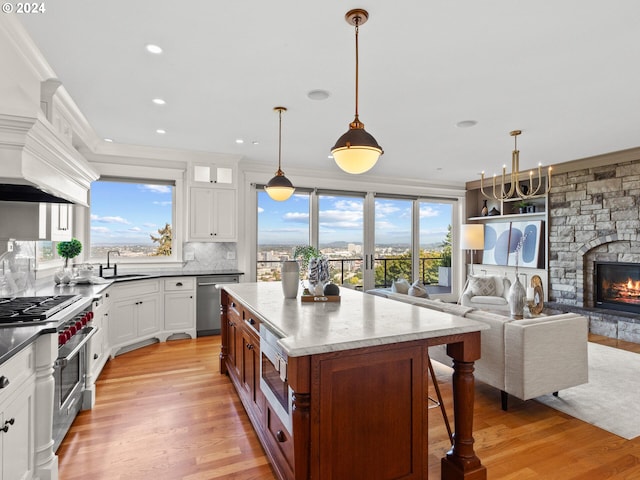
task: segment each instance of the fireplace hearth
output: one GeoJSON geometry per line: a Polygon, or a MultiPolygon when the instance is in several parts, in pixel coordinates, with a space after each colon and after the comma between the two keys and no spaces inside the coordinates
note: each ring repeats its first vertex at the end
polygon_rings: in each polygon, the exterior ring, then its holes
{"type": "Polygon", "coordinates": [[[595,298],[595,306],[601,308],[625,311],[636,313],[640,313],[640,264],[632,263],[606,262],[596,262],[594,270],[595,298]]]}

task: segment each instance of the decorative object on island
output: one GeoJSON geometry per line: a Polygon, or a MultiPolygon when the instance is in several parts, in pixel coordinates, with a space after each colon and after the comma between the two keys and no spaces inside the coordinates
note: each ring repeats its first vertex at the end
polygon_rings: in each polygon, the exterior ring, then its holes
{"type": "Polygon", "coordinates": [[[295,260],[286,260],[282,262],[281,273],[283,294],[285,298],[293,299],[297,297],[298,289],[300,281],[299,278],[299,263],[295,260]]]}
{"type": "Polygon", "coordinates": [[[282,112],[288,110],[284,107],[278,106],[273,109],[279,113],[279,129],[278,152],[278,169],[273,177],[264,188],[268,195],[275,201],[284,201],[288,199],[293,195],[295,188],[289,179],[287,179],[284,173],[281,169],[281,154],[282,132],[282,112]]]}
{"type": "Polygon", "coordinates": [[[55,284],[65,284],[70,282],[73,276],[72,271],[68,266],[68,262],[70,258],[74,258],[82,252],[82,245],[80,241],[74,238],[69,241],[62,241],[57,244],[57,251],[59,255],[65,259],[64,267],[55,271],[53,276],[55,284]]]}
{"type": "Polygon", "coordinates": [[[355,84],[355,118],[349,125],[349,130],[338,139],[331,152],[336,163],[343,171],[353,174],[360,174],[369,170],[375,165],[383,150],[372,135],[365,131],[363,123],[359,121],[358,106],[358,39],[359,27],[368,21],[368,11],[361,9],[349,10],[345,16],[346,21],[355,27],[355,41],[356,65],[355,84]]]}
{"type": "Polygon", "coordinates": [[[483,206],[481,210],[481,216],[488,216],[489,212],[486,199],[484,199],[483,202],[483,206]]]}
{"type": "MultiPolygon", "coordinates": [[[[517,137],[523,132],[520,130],[510,131],[510,135],[514,137],[514,149],[512,153],[512,170],[510,176],[511,185],[507,189],[506,182],[506,166],[503,164],[501,181],[499,191],[496,188],[496,175],[493,176],[493,199],[500,200],[517,197],[523,199],[530,198],[540,193],[545,193],[541,188],[543,184],[542,177],[541,164],[538,165],[538,176],[537,185],[534,189],[533,182],[533,171],[529,171],[529,184],[527,190],[523,190],[518,182],[520,174],[519,167],[519,150],[517,150],[517,137]]],[[[546,192],[551,191],[551,167],[548,168],[546,183],[546,192]]],[[[481,176],[480,191],[487,198],[492,198],[484,192],[484,170],[481,176]]]]}
{"type": "Polygon", "coordinates": [[[530,282],[530,286],[527,290],[527,295],[528,305],[529,309],[532,314],[537,315],[541,313],[544,307],[544,296],[542,282],[541,278],[537,275],[533,275],[530,282]]]}
{"type": "Polygon", "coordinates": [[[322,257],[322,253],[316,248],[310,245],[299,245],[294,248],[293,254],[293,258],[299,261],[300,269],[300,274],[302,280],[308,272],[309,263],[312,258],[317,258],[322,257]]]}
{"type": "Polygon", "coordinates": [[[471,256],[471,266],[470,273],[474,274],[473,266],[474,262],[473,260],[474,250],[484,250],[484,225],[480,224],[463,224],[461,227],[460,248],[463,250],[470,250],[471,256]]]}
{"type": "Polygon", "coordinates": [[[494,206],[488,214],[488,216],[498,216],[500,215],[500,211],[495,207],[494,206]]]}

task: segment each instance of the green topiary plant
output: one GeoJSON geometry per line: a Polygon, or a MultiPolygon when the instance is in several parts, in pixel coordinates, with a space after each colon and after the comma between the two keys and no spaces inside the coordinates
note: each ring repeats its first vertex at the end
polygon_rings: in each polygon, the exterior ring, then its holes
{"type": "Polygon", "coordinates": [[[322,257],[322,253],[316,248],[310,245],[299,245],[295,247],[293,254],[294,259],[300,261],[300,268],[301,278],[307,271],[310,258],[318,258],[322,257]]]}
{"type": "Polygon", "coordinates": [[[65,259],[65,268],[68,267],[68,260],[75,257],[81,253],[82,249],[82,245],[80,241],[74,238],[69,241],[65,241],[57,243],[57,251],[59,255],[65,259]]]}

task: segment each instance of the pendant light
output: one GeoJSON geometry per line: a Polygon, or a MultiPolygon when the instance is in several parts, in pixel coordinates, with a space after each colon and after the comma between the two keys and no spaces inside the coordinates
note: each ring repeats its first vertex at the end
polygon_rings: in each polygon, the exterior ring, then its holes
{"type": "Polygon", "coordinates": [[[348,173],[361,174],[371,169],[376,163],[383,151],[373,136],[364,130],[364,124],[360,122],[358,113],[358,38],[359,26],[364,24],[368,19],[368,11],[361,9],[355,9],[349,11],[345,16],[346,21],[355,27],[356,61],[355,90],[355,120],[349,124],[349,130],[339,138],[331,151],[335,161],[341,169],[348,173]]]}
{"type": "Polygon", "coordinates": [[[290,180],[286,178],[285,174],[281,169],[281,154],[282,132],[282,112],[288,110],[284,107],[279,106],[274,108],[274,110],[279,112],[279,131],[278,154],[278,169],[273,177],[264,188],[268,195],[275,201],[284,201],[290,198],[294,192],[295,189],[290,180]]]}

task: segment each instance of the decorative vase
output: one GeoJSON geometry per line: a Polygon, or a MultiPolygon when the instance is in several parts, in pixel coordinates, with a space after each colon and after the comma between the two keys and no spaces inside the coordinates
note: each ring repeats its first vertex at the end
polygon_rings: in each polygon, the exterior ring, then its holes
{"type": "Polygon", "coordinates": [[[483,206],[481,210],[481,216],[488,216],[488,210],[487,201],[485,198],[483,201],[483,206]]]}
{"type": "Polygon", "coordinates": [[[72,278],[72,273],[71,269],[67,268],[62,268],[55,271],[53,276],[54,282],[58,285],[68,284],[72,278]]]}
{"type": "Polygon", "coordinates": [[[299,266],[297,261],[293,260],[282,261],[281,278],[282,276],[282,287],[285,298],[296,298],[297,296],[300,279],[299,278],[299,266]]]}
{"type": "Polygon", "coordinates": [[[508,295],[508,301],[510,309],[511,318],[516,319],[522,319],[524,314],[525,299],[526,295],[526,291],[524,287],[520,282],[516,272],[516,277],[514,282],[511,286],[508,295]]]}

